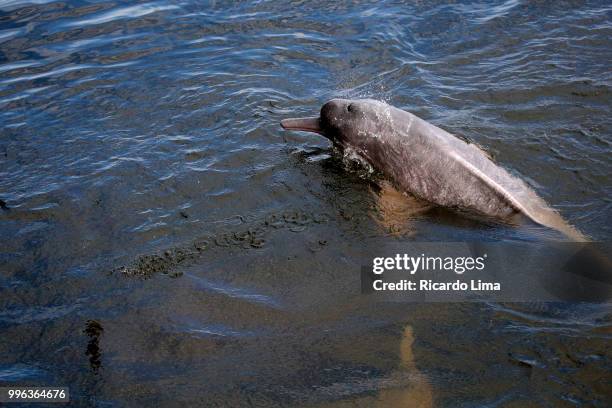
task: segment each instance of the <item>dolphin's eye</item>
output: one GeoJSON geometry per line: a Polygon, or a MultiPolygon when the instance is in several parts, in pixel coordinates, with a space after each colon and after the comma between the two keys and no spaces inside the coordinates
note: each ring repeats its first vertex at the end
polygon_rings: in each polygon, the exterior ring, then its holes
{"type": "Polygon", "coordinates": [[[355,110],[353,104],[349,104],[347,107],[347,109],[349,112],[353,112],[355,110]]]}

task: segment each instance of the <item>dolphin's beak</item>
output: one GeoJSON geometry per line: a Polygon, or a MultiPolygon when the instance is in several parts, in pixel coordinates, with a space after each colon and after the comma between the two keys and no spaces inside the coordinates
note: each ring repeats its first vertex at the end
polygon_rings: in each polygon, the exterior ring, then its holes
{"type": "Polygon", "coordinates": [[[312,132],[317,133],[323,135],[323,131],[320,125],[320,117],[314,117],[312,118],[303,118],[289,119],[285,119],[281,121],[281,125],[284,129],[289,130],[294,130],[312,132]]]}

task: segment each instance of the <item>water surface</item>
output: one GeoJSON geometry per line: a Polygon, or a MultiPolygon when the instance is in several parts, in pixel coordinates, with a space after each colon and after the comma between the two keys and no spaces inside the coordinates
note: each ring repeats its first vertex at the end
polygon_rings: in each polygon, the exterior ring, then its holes
{"type": "Polygon", "coordinates": [[[0,384],[70,385],[74,405],[120,406],[153,403],[163,405],[368,406],[418,402],[425,406],[605,406],[610,399],[610,308],[602,305],[398,304],[376,303],[359,293],[359,268],[382,250],[400,250],[407,241],[531,240],[549,236],[549,231],[532,227],[514,227],[465,218],[443,210],[427,211],[393,225],[381,224],[377,180],[347,162],[317,135],[282,131],[278,124],[283,117],[315,115],[323,102],[333,97],[371,97],[388,101],[485,148],[502,165],[524,179],[569,221],[593,239],[607,241],[612,234],[611,129],[612,7],[606,2],[350,2],[225,2],[27,1],[0,1],[0,197],[6,205],[0,210],[0,384]]]}

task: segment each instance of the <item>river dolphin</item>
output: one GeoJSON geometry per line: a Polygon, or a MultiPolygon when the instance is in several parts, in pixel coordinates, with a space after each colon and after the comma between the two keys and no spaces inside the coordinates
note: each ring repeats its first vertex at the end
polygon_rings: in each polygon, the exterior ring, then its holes
{"type": "Polygon", "coordinates": [[[313,132],[323,135],[344,151],[354,152],[393,182],[398,189],[439,206],[471,212],[499,219],[507,220],[521,214],[536,223],[559,231],[574,241],[587,241],[586,237],[568,223],[524,182],[493,162],[486,153],[474,144],[470,144],[410,113],[377,100],[367,99],[351,100],[333,99],[323,105],[319,117],[281,120],[283,129],[313,132]]]}

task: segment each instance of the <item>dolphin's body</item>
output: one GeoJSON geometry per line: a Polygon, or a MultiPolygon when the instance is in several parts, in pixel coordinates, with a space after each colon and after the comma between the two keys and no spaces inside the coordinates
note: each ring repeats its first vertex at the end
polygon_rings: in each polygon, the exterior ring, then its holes
{"type": "Polygon", "coordinates": [[[441,206],[474,212],[499,219],[507,219],[520,213],[536,223],[558,230],[574,241],[586,241],[584,235],[567,223],[556,211],[551,208],[526,184],[495,163],[477,146],[466,142],[410,113],[376,100],[350,100],[334,99],[323,105],[319,118],[287,119],[280,123],[286,129],[316,132],[328,138],[340,148],[352,150],[389,178],[398,188],[417,197],[441,206]]]}

